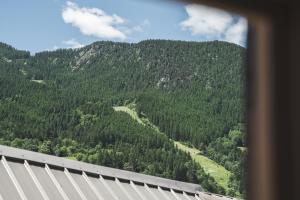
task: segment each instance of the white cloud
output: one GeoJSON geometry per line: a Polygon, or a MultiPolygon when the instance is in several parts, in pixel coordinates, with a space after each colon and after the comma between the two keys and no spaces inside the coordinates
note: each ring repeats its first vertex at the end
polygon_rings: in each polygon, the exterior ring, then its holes
{"type": "Polygon", "coordinates": [[[239,44],[244,46],[247,28],[247,21],[243,18],[238,18],[232,15],[227,12],[221,10],[195,4],[191,4],[184,7],[188,15],[188,18],[180,23],[181,29],[190,31],[192,35],[197,35],[203,37],[207,39],[216,39],[223,40],[239,44]]]}
{"type": "Polygon", "coordinates": [[[133,31],[138,32],[145,32],[143,31],[151,25],[149,20],[147,19],[145,19],[142,23],[138,25],[133,27],[131,30],[131,32],[135,32],[133,31]]]}
{"type": "Polygon", "coordinates": [[[245,44],[247,28],[248,24],[247,25],[247,20],[243,18],[240,18],[236,23],[230,26],[225,33],[224,40],[229,41],[234,43],[243,45],[245,44]]]}
{"type": "MultiPolygon", "coordinates": [[[[149,28],[151,24],[149,20],[148,19],[144,19],[143,21],[136,25],[132,25],[132,24],[129,26],[120,26],[120,30],[122,30],[122,32],[126,34],[129,37],[126,39],[132,40],[132,37],[137,33],[145,33],[148,28],[149,28]]],[[[129,22],[130,24],[130,21],[129,22]]]]}
{"type": "Polygon", "coordinates": [[[231,23],[232,19],[231,15],[223,11],[221,11],[203,6],[191,4],[192,5],[187,5],[185,8],[189,18],[181,23],[181,25],[183,29],[187,29],[191,31],[193,35],[219,34],[226,29],[227,26],[231,23]]]}
{"type": "Polygon", "coordinates": [[[77,41],[77,40],[73,38],[71,39],[62,41],[60,45],[56,45],[49,49],[45,49],[45,51],[55,51],[59,49],[67,49],[71,48],[74,49],[84,47],[84,45],[77,41]]]}
{"type": "Polygon", "coordinates": [[[60,48],[56,45],[51,48],[53,49],[49,49],[47,50],[54,51],[58,49],[60,48]]]}
{"type": "Polygon", "coordinates": [[[67,48],[72,48],[72,49],[84,47],[82,46],[85,46],[74,39],[72,37],[72,39],[61,42],[65,45],[67,45],[66,49],[67,48]]]}
{"type": "Polygon", "coordinates": [[[79,28],[81,32],[85,35],[93,36],[101,38],[112,39],[119,39],[123,40],[127,38],[124,32],[118,29],[117,25],[125,23],[125,20],[119,16],[115,14],[111,15],[106,14],[103,10],[96,8],[90,8],[80,7],[75,3],[68,1],[65,7],[62,12],[62,17],[65,23],[68,23],[75,27],[79,28]]]}

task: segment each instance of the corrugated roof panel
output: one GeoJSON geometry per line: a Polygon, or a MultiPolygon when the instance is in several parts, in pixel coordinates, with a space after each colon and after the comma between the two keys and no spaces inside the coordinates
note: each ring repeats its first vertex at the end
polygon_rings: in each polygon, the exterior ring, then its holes
{"type": "Polygon", "coordinates": [[[148,186],[148,191],[149,189],[151,193],[152,192],[159,200],[161,199],[165,199],[164,195],[159,191],[157,187],[153,188],[153,187],[148,186]]]}
{"type": "Polygon", "coordinates": [[[172,194],[177,198],[175,199],[182,200],[189,200],[188,197],[187,197],[181,192],[172,191],[172,194]]]}
{"type": "Polygon", "coordinates": [[[15,187],[12,181],[6,171],[3,165],[2,160],[0,163],[0,195],[1,195],[3,200],[8,199],[10,199],[21,200],[20,195],[19,197],[18,192],[15,187]]]}
{"type": "Polygon", "coordinates": [[[105,200],[108,199],[114,200],[114,198],[110,193],[105,187],[105,185],[101,182],[99,178],[95,178],[95,177],[88,176],[89,180],[91,180],[92,183],[98,191],[104,198],[105,200]]]}
{"type": "Polygon", "coordinates": [[[45,167],[33,165],[29,165],[36,176],[41,185],[50,199],[51,200],[64,200],[55,186],[48,175],[45,169],[45,167]]]}
{"type": "Polygon", "coordinates": [[[26,197],[30,197],[33,199],[43,199],[42,195],[41,194],[33,181],[33,180],[30,175],[26,169],[24,165],[24,163],[22,163],[7,161],[7,162],[15,176],[17,180],[24,192],[26,197]]]}
{"type": "Polygon", "coordinates": [[[183,195],[189,200],[197,200],[197,197],[196,199],[195,194],[191,195],[186,193],[183,195]]]}
{"type": "Polygon", "coordinates": [[[138,194],[130,184],[128,181],[126,182],[119,181],[121,187],[123,187],[123,188],[127,193],[131,200],[132,199],[141,199],[141,198],[138,194]]]}
{"type": "Polygon", "coordinates": [[[134,182],[130,183],[132,184],[141,196],[145,198],[145,200],[151,200],[155,198],[155,196],[148,191],[144,185],[135,184],[134,182]]]}
{"type": "Polygon", "coordinates": [[[115,179],[114,180],[110,179],[109,179],[103,178],[105,179],[101,179],[106,182],[107,185],[110,189],[115,195],[117,198],[118,199],[130,200],[127,196],[122,190],[118,184],[117,183],[115,179]]]}
{"type": "Polygon", "coordinates": [[[160,190],[168,199],[173,200],[173,199],[176,200],[176,199],[169,189],[160,189],[160,190]]]}
{"type": "Polygon", "coordinates": [[[202,189],[199,185],[187,183],[125,171],[78,162],[52,156],[6,147],[0,145],[0,154],[1,158],[0,167],[0,200],[95,200],[200,200],[228,200],[232,198],[206,193],[202,189]],[[198,197],[192,195],[200,195],[198,197]]]}
{"type": "Polygon", "coordinates": [[[96,195],[93,191],[91,187],[89,186],[87,182],[84,178],[83,175],[76,173],[70,173],[72,177],[78,186],[79,186],[81,190],[84,194],[88,200],[98,200],[97,196],[96,195]]]}
{"type": "Polygon", "coordinates": [[[63,190],[66,194],[70,200],[81,200],[81,199],[78,192],[76,190],[72,185],[72,184],[68,179],[64,172],[64,171],[57,169],[51,169],[51,171],[62,188],[63,190]]]}

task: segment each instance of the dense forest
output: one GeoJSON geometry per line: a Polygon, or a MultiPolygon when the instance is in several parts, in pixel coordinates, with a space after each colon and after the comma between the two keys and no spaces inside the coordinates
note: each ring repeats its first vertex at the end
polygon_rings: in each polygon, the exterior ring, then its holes
{"type": "Polygon", "coordinates": [[[12,146],[102,165],[185,181],[197,183],[210,192],[233,195],[237,192],[245,196],[245,160],[246,152],[244,135],[245,129],[243,87],[244,74],[245,49],[237,45],[219,41],[207,42],[191,42],[160,40],[147,40],[135,44],[110,42],[97,42],[79,49],[63,49],[38,53],[32,56],[29,52],[19,50],[0,42],[0,143],[12,146]],[[216,183],[214,179],[204,172],[201,166],[193,161],[190,155],[177,149],[170,139],[184,142],[201,150],[205,155],[219,163],[233,173],[231,180],[231,192],[227,192],[216,183]],[[114,111],[113,107],[135,102],[138,115],[147,118],[165,134],[159,134],[151,128],[138,123],[125,113],[114,111]]]}

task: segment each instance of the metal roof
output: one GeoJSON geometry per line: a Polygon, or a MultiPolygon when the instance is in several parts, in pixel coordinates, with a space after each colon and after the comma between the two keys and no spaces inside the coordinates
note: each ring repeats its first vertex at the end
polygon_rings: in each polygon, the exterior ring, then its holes
{"type": "Polygon", "coordinates": [[[43,154],[0,145],[0,154],[1,158],[0,165],[0,200],[95,200],[189,200],[224,200],[232,198],[212,194],[204,192],[200,185],[171,180],[122,170],[100,166],[53,156],[43,154]]]}

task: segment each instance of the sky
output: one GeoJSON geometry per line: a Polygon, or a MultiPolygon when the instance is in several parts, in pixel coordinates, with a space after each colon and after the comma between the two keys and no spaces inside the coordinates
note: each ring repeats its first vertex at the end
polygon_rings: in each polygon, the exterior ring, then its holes
{"type": "Polygon", "coordinates": [[[181,3],[169,0],[162,1],[156,0],[25,0],[0,0],[0,41],[9,44],[18,49],[28,50],[32,53],[48,50],[55,50],[59,48],[78,48],[96,41],[107,40],[121,42],[137,42],[148,39],[163,39],[193,41],[200,41],[221,40],[235,43],[242,46],[246,46],[247,23],[246,19],[234,14],[199,5],[193,4],[181,3]]]}

